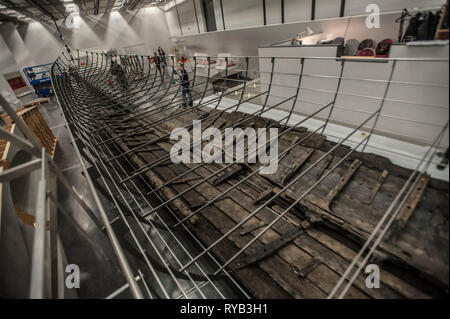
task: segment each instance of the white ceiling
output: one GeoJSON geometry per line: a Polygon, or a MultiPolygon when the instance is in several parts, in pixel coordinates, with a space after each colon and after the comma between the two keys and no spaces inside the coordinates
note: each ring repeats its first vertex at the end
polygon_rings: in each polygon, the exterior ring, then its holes
{"type": "Polygon", "coordinates": [[[161,6],[171,1],[166,0],[0,0],[0,21],[11,21],[15,23],[28,23],[33,21],[46,22],[52,22],[52,16],[57,20],[66,18],[69,14],[73,13],[83,15],[107,14],[114,10],[138,10],[147,6],[161,6]]]}

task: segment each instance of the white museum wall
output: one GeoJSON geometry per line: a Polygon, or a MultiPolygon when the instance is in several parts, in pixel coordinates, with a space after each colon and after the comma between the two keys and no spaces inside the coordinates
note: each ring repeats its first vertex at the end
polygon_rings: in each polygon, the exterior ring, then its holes
{"type": "MultiPolygon", "coordinates": [[[[350,20],[346,18],[338,18],[340,13],[340,0],[316,0],[315,11],[315,20],[311,22],[311,6],[312,0],[285,0],[285,23],[281,25],[281,0],[266,0],[266,13],[267,25],[263,26],[263,19],[262,0],[222,0],[224,11],[226,31],[223,31],[223,26],[219,0],[215,0],[216,23],[218,31],[214,32],[204,32],[204,23],[199,21],[201,31],[199,35],[197,28],[190,27],[190,33],[181,35],[175,6],[165,13],[168,20],[169,31],[172,41],[179,40],[185,40],[189,53],[206,52],[212,55],[216,55],[221,52],[231,52],[236,55],[256,55],[259,46],[289,38],[304,30],[306,26],[314,26],[335,37],[340,36],[362,40],[366,38],[373,38],[378,41],[387,38],[396,39],[399,25],[395,21],[403,8],[423,8],[440,7],[446,0],[430,0],[426,1],[412,0],[380,0],[376,1],[368,0],[346,0],[344,16],[348,17],[353,16],[350,20]],[[366,15],[365,9],[368,3],[379,3],[381,15],[381,29],[367,29],[364,22],[365,18],[356,15],[366,15]],[[254,4],[253,8],[248,4],[254,4]]],[[[191,0],[186,0],[177,6],[184,7],[183,14],[194,16],[194,10],[191,0]]],[[[200,11],[200,1],[198,1],[197,11],[200,11]]],[[[186,19],[180,15],[180,20],[186,19]]]]}

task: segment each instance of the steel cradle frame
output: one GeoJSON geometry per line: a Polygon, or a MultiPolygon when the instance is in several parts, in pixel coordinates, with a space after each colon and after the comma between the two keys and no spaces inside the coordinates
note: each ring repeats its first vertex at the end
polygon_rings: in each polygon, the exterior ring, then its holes
{"type": "MultiPolygon", "coordinates": [[[[172,55],[169,59],[171,65],[165,68],[162,75],[152,69],[149,56],[119,56],[120,60],[129,80],[129,90],[124,90],[109,71],[111,55],[87,52],[84,67],[69,53],[63,52],[52,67],[52,80],[58,101],[70,131],[72,140],[82,163],[82,156],[77,144],[90,154],[86,156],[96,169],[117,209],[118,217],[112,220],[105,220],[107,214],[101,213],[105,227],[120,219],[130,231],[132,239],[146,263],[151,279],[143,277],[141,270],[134,270],[124,263],[122,268],[128,284],[111,294],[112,298],[128,287],[136,298],[144,297],[141,288],[146,290],[146,297],[190,297],[192,293],[201,298],[212,297],[201,290],[208,284],[215,293],[215,297],[226,298],[214,281],[220,273],[246,298],[252,297],[227,268],[230,264],[278,221],[291,222],[284,216],[355,151],[365,149],[375,129],[387,95],[397,61],[412,59],[395,59],[380,107],[360,123],[352,123],[356,128],[320,158],[293,179],[284,187],[210,245],[205,247],[184,223],[257,173],[256,169],[216,197],[195,210],[188,217],[180,218],[168,204],[230,168],[232,164],[226,165],[166,201],[157,194],[161,189],[172,184],[205,165],[201,163],[158,187],[152,187],[143,174],[170,160],[169,154],[136,169],[127,155],[169,137],[171,132],[163,131],[163,135],[123,152],[116,143],[131,135],[157,128],[161,129],[160,124],[190,114],[195,110],[215,109],[217,113],[207,114],[199,119],[215,119],[225,112],[238,111],[241,105],[259,98],[263,100],[260,110],[250,113],[232,123],[232,127],[245,126],[252,118],[268,116],[269,111],[285,103],[293,103],[286,115],[269,127],[281,126],[277,139],[323,112],[328,112],[323,125],[307,136],[289,146],[277,159],[319,132],[324,133],[332,116],[337,96],[344,93],[339,91],[347,59],[342,59],[341,67],[333,99],[318,110],[297,123],[290,124],[296,101],[301,100],[300,91],[303,76],[322,77],[303,73],[305,63],[309,60],[333,59],[337,58],[266,58],[271,60],[271,70],[267,90],[245,99],[246,81],[227,79],[228,69],[228,57],[223,76],[211,76],[211,57],[207,57],[208,65],[206,80],[198,74],[197,58],[193,57],[191,62],[183,63],[186,68],[191,67],[190,86],[197,99],[195,107],[183,109],[180,85],[175,81],[174,71],[179,64],[172,55]],[[356,144],[309,189],[281,213],[269,209],[274,215],[274,219],[227,261],[221,263],[212,253],[212,249],[281,195],[328,155],[351,138],[358,130],[366,130],[369,134],[356,144]],[[272,87],[278,85],[273,81],[275,64],[281,59],[299,59],[300,63],[298,82],[294,95],[274,105],[267,105],[272,87]],[[178,291],[176,296],[170,295],[154,266],[153,262],[147,256],[146,245],[150,245],[178,291]],[[238,88],[225,88],[220,96],[212,95],[212,81],[218,79],[242,83],[238,88]],[[180,227],[201,249],[194,255],[176,235],[180,227]],[[230,106],[220,109],[222,98],[239,94],[239,100],[230,106]],[[163,117],[159,121],[149,122],[145,116],[156,115],[163,117]],[[121,129],[132,123],[137,123],[136,127],[121,134],[121,129]],[[176,221],[173,225],[167,224],[166,212],[176,221]],[[217,268],[212,271],[204,263],[205,258],[217,268]],[[153,294],[148,286],[158,286],[158,294],[153,294]],[[160,227],[169,233],[169,240],[160,233],[160,227]],[[143,283],[140,287],[136,284],[136,272],[143,283]],[[175,246],[183,252],[182,257],[174,251],[175,246]],[[151,191],[144,193],[139,185],[143,185],[151,191]],[[202,279],[198,281],[199,276],[187,270],[200,272],[202,279]],[[180,274],[188,279],[181,283],[180,274]],[[132,216],[133,226],[127,216],[132,216]],[[166,249],[170,258],[164,254],[166,249]],[[206,96],[213,97],[205,101],[206,96]],[[117,133],[112,138],[111,132],[117,133]]],[[[426,171],[442,139],[447,123],[397,196],[357,256],[328,297],[334,296],[367,247],[371,249],[339,297],[343,297],[361,269],[375,249],[417,181],[426,171]],[[374,242],[375,235],[379,236],[374,242]]],[[[238,70],[248,76],[250,59],[265,59],[260,57],[237,57],[243,61],[244,67],[238,70]]],[[[118,245],[116,252],[119,257],[123,255],[118,245]]],[[[190,144],[189,148],[202,141],[195,140],[190,144]]],[[[114,231],[110,228],[108,235],[114,237],[114,231]]],[[[186,129],[192,129],[192,125],[186,125],[186,129]]],[[[422,83],[409,83],[416,86],[422,83]]],[[[87,173],[84,163],[83,170],[87,173]]]]}

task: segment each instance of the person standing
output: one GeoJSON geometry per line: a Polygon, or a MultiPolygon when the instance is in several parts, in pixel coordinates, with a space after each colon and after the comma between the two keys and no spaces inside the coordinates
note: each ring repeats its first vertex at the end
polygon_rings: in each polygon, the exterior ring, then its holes
{"type": "Polygon", "coordinates": [[[163,74],[161,68],[161,62],[160,57],[156,54],[158,53],[154,52],[154,56],[153,57],[156,68],[156,74],[159,71],[161,78],[161,82],[163,79],[163,74]]]}
{"type": "Polygon", "coordinates": [[[112,75],[115,75],[117,80],[121,85],[124,90],[128,89],[128,81],[124,71],[122,67],[119,62],[118,58],[114,56],[111,60],[111,64],[110,71],[112,75]]]}
{"type": "Polygon", "coordinates": [[[443,157],[441,161],[437,166],[437,167],[439,170],[443,170],[448,166],[449,162],[449,149],[448,147],[446,151],[443,155],[443,157]]]}
{"type": "Polygon", "coordinates": [[[164,50],[159,46],[158,49],[158,53],[160,57],[160,58],[165,66],[166,67],[167,67],[166,54],[164,50]]]}
{"type": "Polygon", "coordinates": [[[184,67],[184,64],[180,64],[178,68],[180,72],[179,75],[182,88],[182,92],[183,100],[184,101],[183,106],[186,107],[188,105],[192,107],[193,105],[192,94],[190,88],[189,77],[187,72],[184,67]]]}

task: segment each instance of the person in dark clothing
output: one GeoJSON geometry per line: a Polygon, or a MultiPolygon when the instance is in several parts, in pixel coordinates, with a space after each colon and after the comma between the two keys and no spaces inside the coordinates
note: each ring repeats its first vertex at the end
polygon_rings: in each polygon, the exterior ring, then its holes
{"type": "Polygon", "coordinates": [[[128,81],[126,77],[125,73],[122,67],[118,62],[116,57],[113,57],[111,61],[111,66],[110,70],[111,74],[115,75],[117,80],[120,84],[124,90],[128,89],[128,81]]]}
{"type": "Polygon", "coordinates": [[[159,56],[158,56],[156,52],[154,52],[154,57],[153,57],[156,68],[156,74],[159,70],[159,72],[161,76],[161,81],[163,78],[163,74],[161,68],[161,60],[159,56]]]}
{"type": "Polygon", "coordinates": [[[74,61],[74,59],[71,53],[71,50],[67,44],[64,45],[67,52],[70,57],[71,61],[74,61]]]}
{"type": "Polygon", "coordinates": [[[188,105],[192,107],[193,105],[192,94],[190,88],[189,77],[187,72],[184,67],[184,63],[178,66],[179,71],[180,81],[180,85],[182,86],[182,90],[183,102],[184,100],[183,106],[186,107],[188,105]]]}
{"type": "Polygon", "coordinates": [[[416,15],[409,20],[409,24],[407,28],[403,37],[402,42],[406,42],[415,41],[417,40],[419,26],[420,26],[424,19],[424,16],[422,12],[418,12],[416,15]]]}
{"type": "Polygon", "coordinates": [[[444,170],[449,163],[449,149],[448,147],[446,151],[443,155],[443,157],[441,161],[437,166],[438,169],[440,170],[444,170]]]}
{"type": "Polygon", "coordinates": [[[167,66],[166,55],[164,50],[159,46],[158,49],[158,53],[161,60],[165,66],[166,68],[167,66]]]}

